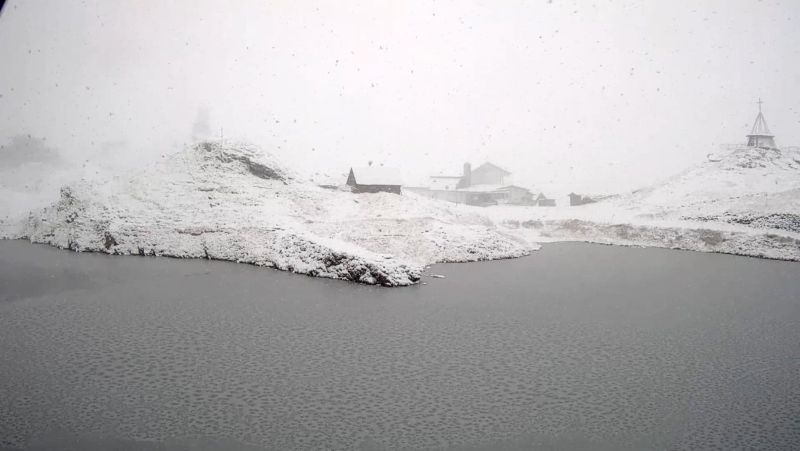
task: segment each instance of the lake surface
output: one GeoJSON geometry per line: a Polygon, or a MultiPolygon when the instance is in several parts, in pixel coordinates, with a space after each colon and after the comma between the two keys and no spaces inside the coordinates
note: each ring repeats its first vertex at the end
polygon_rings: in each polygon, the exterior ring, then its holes
{"type": "Polygon", "coordinates": [[[319,279],[234,263],[73,253],[20,241],[0,241],[0,449],[229,449],[233,450],[354,449],[800,449],[800,264],[713,254],[568,243],[550,244],[526,259],[433,267],[445,279],[425,278],[427,285],[390,289],[319,279]]]}

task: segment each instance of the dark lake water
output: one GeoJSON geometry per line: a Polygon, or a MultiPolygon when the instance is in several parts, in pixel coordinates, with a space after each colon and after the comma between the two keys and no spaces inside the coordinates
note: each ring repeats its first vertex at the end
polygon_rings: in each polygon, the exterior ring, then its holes
{"type": "Polygon", "coordinates": [[[426,279],[428,285],[391,289],[318,279],[233,263],[73,253],[19,241],[0,241],[0,449],[292,450],[299,449],[800,449],[800,264],[712,254],[567,243],[552,244],[524,259],[433,267],[446,279],[426,279]]]}

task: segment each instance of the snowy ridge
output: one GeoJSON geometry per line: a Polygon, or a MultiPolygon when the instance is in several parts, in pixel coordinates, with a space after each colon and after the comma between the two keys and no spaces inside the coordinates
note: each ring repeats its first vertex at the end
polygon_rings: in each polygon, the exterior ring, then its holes
{"type": "Polygon", "coordinates": [[[778,213],[800,211],[799,200],[782,194],[800,189],[800,152],[774,149],[763,149],[743,146],[714,161],[707,161],[689,169],[663,182],[621,198],[617,205],[622,208],[638,208],[652,214],[668,216],[676,212],[683,216],[702,213],[778,213]]]}
{"type": "Polygon", "coordinates": [[[19,231],[9,236],[81,251],[228,260],[272,267],[309,275],[391,286],[414,284],[419,280],[424,265],[444,261],[469,261],[514,257],[527,254],[533,246],[522,240],[500,233],[486,218],[425,199],[388,194],[360,195],[324,190],[299,181],[273,157],[248,144],[204,142],[164,159],[128,180],[101,184],[83,182],[62,188],[60,198],[54,205],[31,213],[19,231]]]}
{"type": "Polygon", "coordinates": [[[519,210],[497,209],[493,215],[497,223],[539,242],[554,241],[584,241],[610,244],[661,247],[800,261],[800,154],[793,150],[763,149],[743,146],[722,157],[704,162],[662,182],[640,190],[593,204],[572,208],[540,209],[533,214],[519,210]]]}

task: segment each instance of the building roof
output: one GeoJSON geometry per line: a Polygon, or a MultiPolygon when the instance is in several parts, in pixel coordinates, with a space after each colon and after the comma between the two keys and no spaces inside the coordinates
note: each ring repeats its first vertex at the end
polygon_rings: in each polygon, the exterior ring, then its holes
{"type": "Polygon", "coordinates": [[[355,178],[356,183],[360,185],[402,185],[403,183],[401,174],[399,169],[381,166],[370,166],[368,167],[357,167],[351,168],[355,178]]]}
{"type": "Polygon", "coordinates": [[[477,185],[472,185],[468,187],[458,189],[458,191],[475,192],[504,192],[509,190],[515,188],[521,189],[527,191],[531,191],[526,188],[515,185],[503,184],[479,184],[477,185]]]}
{"type": "Polygon", "coordinates": [[[531,192],[531,190],[525,187],[519,186],[520,185],[509,184],[505,184],[498,190],[503,191],[509,191],[512,189],[516,189],[523,190],[529,192],[531,192]]]}
{"type": "Polygon", "coordinates": [[[756,118],[750,134],[747,136],[767,136],[771,137],[773,136],[770,131],[765,120],[763,115],[760,110],[756,118]]]}
{"type": "Polygon", "coordinates": [[[474,172],[486,169],[494,169],[504,173],[506,175],[510,175],[511,173],[490,162],[486,162],[471,171],[474,172]]]}

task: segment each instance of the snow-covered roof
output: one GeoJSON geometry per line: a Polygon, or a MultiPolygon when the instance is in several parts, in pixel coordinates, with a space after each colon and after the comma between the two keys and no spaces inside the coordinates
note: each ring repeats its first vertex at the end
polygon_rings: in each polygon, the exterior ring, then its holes
{"type": "Polygon", "coordinates": [[[494,164],[489,162],[484,163],[471,171],[474,172],[478,172],[483,170],[494,169],[499,171],[505,174],[505,175],[509,175],[512,173],[494,164]]]}
{"type": "Polygon", "coordinates": [[[352,168],[353,173],[357,184],[362,185],[403,185],[402,175],[399,169],[381,166],[371,166],[367,167],[356,167],[352,168]]]}
{"type": "Polygon", "coordinates": [[[533,191],[529,188],[513,184],[506,184],[500,189],[503,190],[509,190],[513,188],[524,190],[531,192],[533,191]]]}

